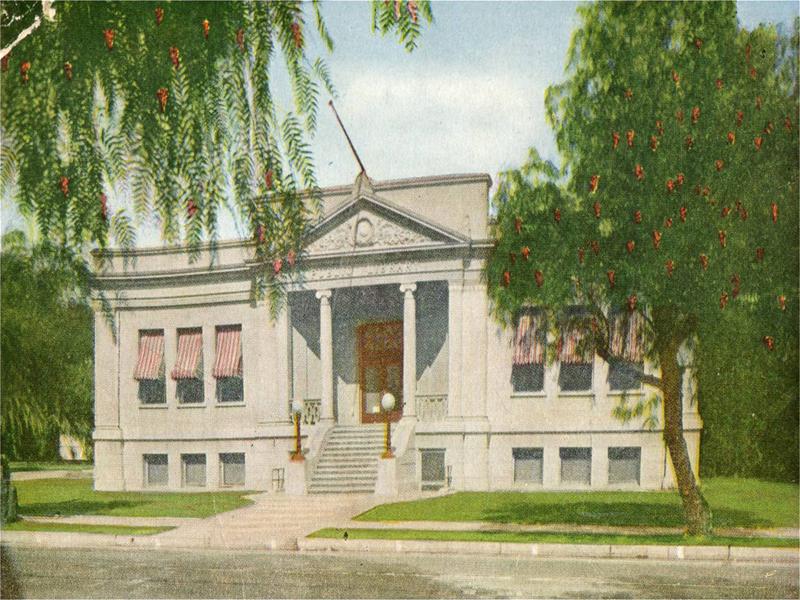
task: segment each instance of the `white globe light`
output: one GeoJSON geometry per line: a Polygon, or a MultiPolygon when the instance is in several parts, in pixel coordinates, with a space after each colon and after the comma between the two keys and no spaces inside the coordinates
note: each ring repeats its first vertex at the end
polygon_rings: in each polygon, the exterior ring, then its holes
{"type": "Polygon", "coordinates": [[[296,399],[292,401],[291,406],[291,410],[293,414],[297,414],[301,413],[303,409],[303,405],[301,401],[296,399]]]}
{"type": "Polygon", "coordinates": [[[396,401],[394,395],[388,392],[382,396],[381,401],[381,405],[386,412],[390,411],[394,408],[396,401]]]}

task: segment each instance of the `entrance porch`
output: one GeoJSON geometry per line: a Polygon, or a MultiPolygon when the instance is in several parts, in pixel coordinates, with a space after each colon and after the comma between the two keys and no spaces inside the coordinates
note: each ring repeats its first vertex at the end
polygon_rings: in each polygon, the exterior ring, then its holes
{"type": "Polygon", "coordinates": [[[288,298],[290,326],[289,346],[290,398],[302,400],[304,405],[303,421],[307,424],[356,426],[385,420],[379,405],[381,394],[391,392],[397,400],[396,409],[390,413],[390,420],[441,420],[447,415],[448,375],[448,285],[446,281],[428,281],[419,283],[387,284],[292,292],[288,298]]]}

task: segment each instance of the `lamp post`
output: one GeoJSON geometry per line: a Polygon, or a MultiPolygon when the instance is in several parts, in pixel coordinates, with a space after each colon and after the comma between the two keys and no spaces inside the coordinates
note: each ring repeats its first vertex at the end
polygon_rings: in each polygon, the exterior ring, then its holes
{"type": "Polygon", "coordinates": [[[384,410],[386,417],[385,426],[384,447],[384,451],[380,458],[386,459],[394,458],[391,446],[390,421],[390,411],[394,408],[396,401],[394,395],[387,391],[381,398],[381,405],[384,410]]]}
{"type": "Polygon", "coordinates": [[[295,434],[295,449],[290,458],[291,461],[296,462],[304,461],[301,445],[301,436],[300,423],[303,407],[302,402],[296,399],[291,402],[291,410],[294,418],[295,434]]]}

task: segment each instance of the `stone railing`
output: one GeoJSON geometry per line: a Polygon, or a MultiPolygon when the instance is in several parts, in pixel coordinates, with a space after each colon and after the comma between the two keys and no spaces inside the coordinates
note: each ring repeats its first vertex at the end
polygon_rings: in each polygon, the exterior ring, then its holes
{"type": "Polygon", "coordinates": [[[416,395],[416,410],[417,418],[421,421],[440,421],[445,419],[447,415],[447,395],[443,394],[438,394],[434,395],[416,395]]]}
{"type": "MultiPolygon", "coordinates": [[[[301,423],[304,425],[315,425],[320,420],[321,410],[321,399],[305,399],[302,401],[303,405],[302,418],[301,423]]],[[[288,410],[289,418],[293,423],[293,418],[291,406],[291,400],[288,404],[288,410]]]]}

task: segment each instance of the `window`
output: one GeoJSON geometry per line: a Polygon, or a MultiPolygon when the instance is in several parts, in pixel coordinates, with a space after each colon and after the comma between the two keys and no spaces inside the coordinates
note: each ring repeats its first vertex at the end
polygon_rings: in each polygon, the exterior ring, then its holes
{"type": "Polygon", "coordinates": [[[546,341],[546,324],[543,312],[528,309],[521,312],[517,317],[515,332],[514,352],[512,370],[512,384],[514,392],[531,392],[542,391],[544,387],[544,364],[546,341]]]}
{"type": "Polygon", "coordinates": [[[561,483],[567,483],[591,485],[591,448],[560,448],[559,453],[561,461],[561,483]]]}
{"type": "Polygon", "coordinates": [[[444,486],[446,480],[445,453],[445,449],[424,449],[420,451],[421,461],[421,484],[423,490],[438,489],[444,486]]]}
{"type": "Polygon", "coordinates": [[[138,399],[143,404],[166,404],[166,396],[164,360],[164,330],[140,330],[139,335],[137,364],[134,373],[134,377],[138,382],[138,399]]]}
{"type": "Polygon", "coordinates": [[[614,391],[637,389],[641,387],[641,378],[637,373],[643,369],[643,363],[639,362],[624,361],[617,364],[613,363],[609,365],[608,382],[610,390],[616,390],[614,391]]]}
{"type": "Polygon", "coordinates": [[[608,450],[608,459],[609,463],[608,472],[608,484],[640,483],[641,447],[610,447],[608,450]]]}
{"type": "Polygon", "coordinates": [[[183,404],[200,403],[204,401],[203,361],[202,354],[202,328],[193,328],[191,329],[179,329],[177,333],[177,343],[176,362],[171,374],[172,378],[176,380],[176,393],[179,403],[183,404]]]}
{"type": "Polygon", "coordinates": [[[241,325],[229,325],[216,327],[216,356],[213,374],[217,381],[216,389],[218,402],[243,402],[242,354],[241,341],[241,325]]]}
{"type": "Polygon", "coordinates": [[[530,483],[541,484],[543,480],[543,448],[513,448],[512,452],[514,463],[514,482],[521,483],[530,483]]]}
{"type": "Polygon", "coordinates": [[[609,320],[609,350],[611,354],[619,359],[619,363],[611,363],[609,367],[608,382],[610,390],[621,390],[638,389],[641,385],[641,377],[631,370],[631,366],[639,372],[643,369],[643,335],[644,319],[639,312],[619,313],[612,314],[609,320]]]}
{"type": "Polygon", "coordinates": [[[146,486],[164,486],[168,484],[168,456],[165,454],[146,454],[143,456],[144,466],[144,480],[146,486]]]}
{"type": "Polygon", "coordinates": [[[206,486],[206,458],[205,454],[181,454],[182,468],[182,481],[184,486],[206,486]]]}
{"type": "Polygon", "coordinates": [[[220,478],[222,485],[227,486],[244,485],[245,481],[245,453],[223,453],[219,455],[221,474],[220,478]]]}
{"type": "Polygon", "coordinates": [[[579,309],[572,309],[567,312],[566,319],[559,342],[559,359],[560,363],[559,376],[559,388],[563,391],[590,391],[592,387],[593,349],[589,347],[586,332],[587,325],[586,314],[579,309]]]}

